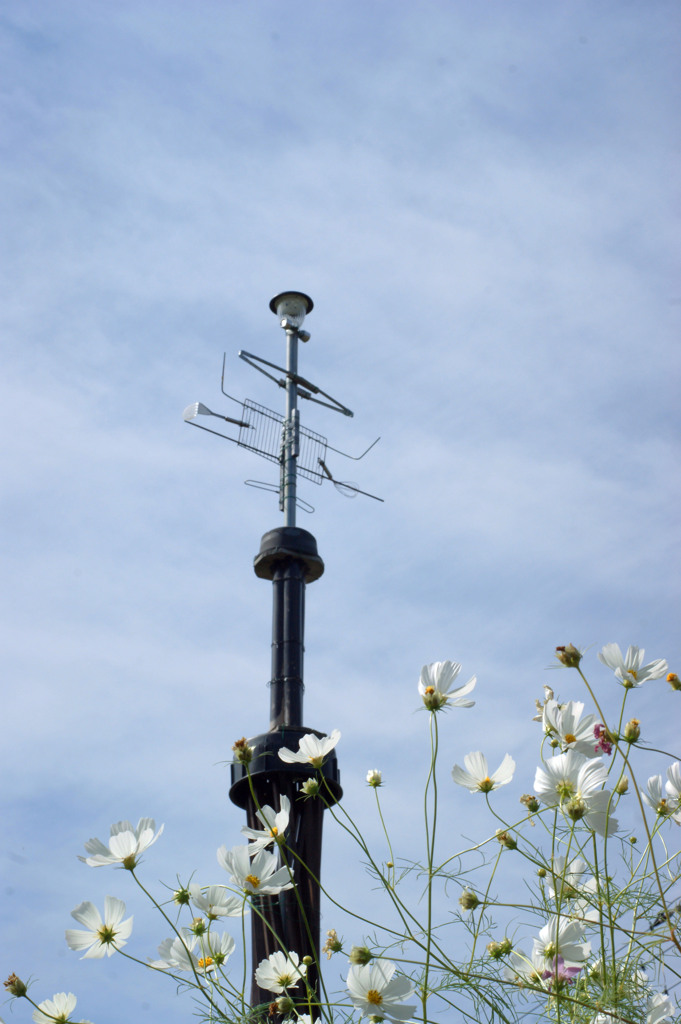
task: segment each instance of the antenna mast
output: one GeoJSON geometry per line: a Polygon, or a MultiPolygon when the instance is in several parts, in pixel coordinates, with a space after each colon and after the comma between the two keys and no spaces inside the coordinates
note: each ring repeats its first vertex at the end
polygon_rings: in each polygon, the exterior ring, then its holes
{"type": "MultiPolygon", "coordinates": [[[[323,810],[342,796],[336,753],[331,749],[320,769],[324,780],[324,799],[309,793],[309,780],[318,778],[312,764],[284,762],[278,755],[282,747],[297,750],[301,737],[311,733],[321,738],[326,734],[303,726],[305,586],[322,576],[325,567],[312,534],[296,525],[297,509],[314,510],[297,496],[298,472],[319,485],[328,478],[345,496],[370,495],[354,485],[336,480],[327,466],[327,449],[346,455],[328,444],[325,438],[301,426],[297,399],[301,397],[351,417],[352,411],[298,374],[298,342],[308,342],[310,335],[300,327],[314,306],[310,296],[289,290],[274,297],[269,304],[286,334],[286,369],[243,350],[239,356],[286,391],[285,417],[247,400],[243,402],[239,419],[214,413],[199,401],[185,409],[184,419],[195,427],[197,416],[214,416],[240,428],[238,438],[204,426],[200,427],[279,464],[279,487],[250,480],[256,486],[277,492],[285,524],[264,534],[253,568],[258,577],[271,580],[273,586],[272,661],[270,688],[270,721],[268,731],[247,741],[254,751],[249,765],[235,759],[231,767],[230,799],[246,811],[250,828],[261,828],[256,811],[267,803],[279,812],[283,796],[290,800],[290,818],[286,836],[286,862],[293,875],[294,887],[275,896],[256,896],[258,913],[252,913],[252,969],[278,949],[311,957],[313,962],[307,972],[307,981],[315,990],[319,971],[320,886],[323,810]],[[285,374],[283,379],[273,376],[271,369],[285,374]]],[[[271,993],[258,987],[253,978],[250,998],[253,1006],[271,1002],[271,993]]],[[[361,459],[373,445],[359,456],[348,458],[361,459]]]]}

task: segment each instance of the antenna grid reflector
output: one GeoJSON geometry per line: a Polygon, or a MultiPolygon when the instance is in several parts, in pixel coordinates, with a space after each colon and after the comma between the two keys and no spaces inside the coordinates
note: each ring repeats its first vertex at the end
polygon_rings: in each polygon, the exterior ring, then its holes
{"type": "MultiPolygon", "coordinates": [[[[243,421],[249,425],[240,427],[237,444],[254,451],[273,462],[280,463],[283,443],[284,417],[246,398],[243,404],[243,421]]],[[[321,485],[323,476],[319,469],[320,461],[326,458],[327,438],[299,425],[299,453],[297,459],[297,469],[301,476],[321,485]]]]}

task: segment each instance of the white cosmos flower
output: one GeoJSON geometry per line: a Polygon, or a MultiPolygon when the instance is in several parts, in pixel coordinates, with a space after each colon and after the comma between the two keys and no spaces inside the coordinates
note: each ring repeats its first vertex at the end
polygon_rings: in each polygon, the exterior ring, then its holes
{"type": "MultiPolygon", "coordinates": [[[[42,1001],[37,1008],[33,1010],[32,1018],[35,1024],[66,1024],[73,1019],[69,1016],[75,1008],[77,1001],[76,996],[72,993],[62,993],[55,993],[53,998],[42,1001]]],[[[77,1024],[92,1024],[88,1021],[82,1021],[77,1024]]]]}
{"type": "Polygon", "coordinates": [[[445,706],[460,707],[474,707],[475,701],[467,700],[467,696],[474,688],[477,681],[474,675],[468,682],[453,690],[450,689],[461,669],[461,664],[449,661],[431,663],[422,667],[418,687],[418,691],[426,708],[432,711],[437,711],[445,706]]]}
{"type": "Polygon", "coordinates": [[[566,864],[565,856],[559,855],[552,858],[552,873],[549,877],[548,888],[549,895],[554,898],[557,892],[564,899],[570,898],[580,890],[582,877],[588,866],[586,862],[581,857],[577,857],[566,864]]]}
{"type": "Polygon", "coordinates": [[[294,752],[287,748],[281,748],[278,753],[280,758],[287,763],[296,763],[309,764],[318,770],[322,766],[324,759],[337,744],[342,736],[339,729],[334,729],[330,736],[320,738],[312,734],[304,734],[299,741],[299,750],[294,752]]]}
{"type": "MultiPolygon", "coordinates": [[[[211,931],[202,937],[206,953],[209,954],[208,959],[212,960],[216,966],[221,966],[235,950],[236,944],[232,936],[227,933],[222,933],[222,935],[217,935],[211,931]]],[[[199,966],[202,966],[201,961],[199,961],[199,966]]]]}
{"type": "Polygon", "coordinates": [[[571,909],[571,916],[587,926],[599,926],[604,912],[600,909],[599,898],[599,886],[597,878],[592,876],[580,887],[580,891],[583,895],[575,901],[571,909]]]}
{"type": "Polygon", "coordinates": [[[192,972],[199,970],[199,957],[193,952],[198,941],[198,937],[188,927],[183,927],[180,931],[180,936],[176,936],[165,939],[158,947],[160,960],[150,961],[150,967],[163,970],[169,969],[192,972]]]}
{"type": "Polygon", "coordinates": [[[580,856],[566,864],[564,856],[557,856],[552,859],[553,871],[547,888],[551,898],[559,899],[563,905],[568,901],[575,900],[570,909],[570,916],[586,924],[597,925],[600,921],[600,912],[597,907],[598,883],[594,877],[581,881],[588,865],[580,856]]]}
{"type": "MultiPolygon", "coordinates": [[[[641,794],[643,799],[655,812],[659,817],[665,817],[674,814],[676,807],[676,802],[673,797],[663,795],[662,784],[662,777],[658,775],[649,777],[647,785],[647,791],[641,794]]],[[[669,785],[667,784],[666,789],[669,794],[669,785]]]]}
{"type": "Polygon", "coordinates": [[[464,756],[465,770],[456,764],[452,769],[452,777],[455,783],[468,789],[472,792],[481,792],[485,793],[511,782],[515,768],[515,762],[510,755],[506,754],[499,768],[490,776],[486,757],[480,751],[470,753],[464,756]]]}
{"type": "Polygon", "coordinates": [[[607,779],[607,767],[601,759],[590,759],[572,750],[550,759],[535,771],[534,789],[540,800],[547,806],[559,805],[568,818],[574,821],[582,819],[589,828],[601,835],[612,834],[618,830],[618,822],[609,816],[611,793],[601,788],[607,779]]]}
{"type": "Polygon", "coordinates": [[[193,882],[188,888],[192,904],[198,909],[211,921],[223,916],[237,917],[243,914],[246,908],[243,899],[230,893],[225,886],[217,885],[208,886],[204,892],[199,884],[193,882]]]}
{"type": "Polygon", "coordinates": [[[290,800],[286,795],[280,795],[280,810],[278,814],[270,805],[266,804],[255,813],[265,830],[257,830],[244,825],[241,829],[242,834],[252,840],[248,848],[252,856],[268,846],[283,841],[285,832],[289,824],[290,812],[290,800]]]}
{"type": "Polygon", "coordinates": [[[115,951],[125,945],[132,931],[133,917],[122,920],[125,913],[125,903],[116,897],[105,896],[104,920],[94,905],[87,901],[82,903],[70,913],[73,918],[87,927],[87,931],[67,929],[65,934],[68,946],[74,950],[86,950],[82,958],[101,958],[106,955],[110,957],[115,951]]]}
{"type": "Polygon", "coordinates": [[[347,985],[353,1005],[361,1011],[362,1016],[374,1016],[396,1022],[408,1021],[416,1011],[416,1005],[403,1005],[403,1001],[413,996],[414,984],[410,979],[404,976],[393,977],[397,966],[387,959],[378,958],[372,962],[364,965],[351,965],[347,979],[347,985]]]}
{"type": "Polygon", "coordinates": [[[584,931],[582,923],[564,916],[553,916],[541,930],[538,937],[533,940],[533,963],[535,957],[542,957],[546,960],[553,962],[558,956],[562,957],[566,965],[573,966],[583,964],[589,957],[591,950],[591,943],[583,941],[584,931]]]}
{"type": "Polygon", "coordinates": [[[287,957],[282,951],[277,951],[261,962],[255,972],[255,979],[259,987],[276,994],[281,994],[290,988],[299,984],[306,974],[307,968],[305,964],[301,963],[298,954],[292,951],[287,957]]]}
{"type": "Polygon", "coordinates": [[[618,680],[627,688],[639,687],[646,680],[659,678],[667,674],[668,666],[666,660],[659,659],[646,665],[642,665],[645,650],[630,645],[624,658],[617,643],[611,643],[604,646],[598,654],[599,660],[613,671],[618,680]]]}
{"type": "Polygon", "coordinates": [[[557,700],[548,700],[544,707],[543,714],[543,728],[548,734],[556,737],[560,741],[561,750],[573,749],[589,757],[594,757],[596,753],[594,734],[595,715],[591,715],[581,718],[584,707],[583,702],[571,701],[561,705],[557,700]]]}
{"type": "Polygon", "coordinates": [[[180,971],[192,973],[197,972],[210,973],[223,964],[236,948],[235,940],[227,933],[219,935],[209,931],[199,938],[190,928],[184,927],[180,931],[180,935],[165,939],[158,947],[160,960],[150,961],[149,966],[154,969],[180,971]]]}
{"type": "Polygon", "coordinates": [[[648,1007],[648,1011],[646,1019],[646,1024],[659,1024],[663,1021],[668,1019],[674,1015],[675,1009],[674,1005],[669,997],[663,993],[655,993],[649,998],[648,1007]]]}
{"type": "Polygon", "coordinates": [[[293,886],[288,869],[284,867],[279,868],[276,856],[262,849],[251,860],[248,845],[237,846],[229,850],[223,845],[217,852],[218,863],[230,874],[233,882],[247,894],[259,894],[274,895],[293,886]]]}
{"type": "Polygon", "coordinates": [[[667,769],[667,777],[668,781],[664,785],[670,801],[674,803],[675,809],[672,817],[677,824],[681,824],[681,762],[676,762],[667,769]]]}
{"type": "MultiPolygon", "coordinates": [[[[547,888],[550,896],[563,902],[575,899],[583,894],[588,897],[598,890],[596,880],[592,877],[584,882],[582,879],[588,867],[587,863],[580,857],[575,858],[566,865],[565,858],[561,856],[555,856],[552,861],[553,869],[547,888]]],[[[583,908],[588,906],[588,900],[577,899],[577,903],[583,908]]],[[[575,911],[571,916],[575,917],[575,911]]]]}
{"type": "Polygon", "coordinates": [[[534,948],[529,958],[520,951],[512,950],[508,957],[508,965],[504,971],[504,977],[508,982],[526,981],[535,986],[547,987],[541,976],[546,969],[546,960],[542,953],[537,952],[534,948]]]}
{"type": "MultiPolygon", "coordinates": [[[[657,993],[650,996],[648,1000],[648,1010],[646,1018],[646,1024],[660,1024],[674,1015],[675,1009],[674,1005],[667,995],[663,993],[657,993]]],[[[599,1013],[593,1019],[591,1024],[616,1024],[624,1018],[622,1018],[611,1014],[599,1013]]]]}
{"type": "Polygon", "coordinates": [[[80,860],[93,867],[121,863],[126,869],[133,869],[138,862],[139,855],[156,841],[163,832],[163,824],[155,834],[155,821],[151,818],[140,818],[136,830],[129,821],[121,821],[111,825],[109,847],[105,846],[98,838],[92,838],[83,845],[90,856],[86,857],[79,856],[80,860]]]}

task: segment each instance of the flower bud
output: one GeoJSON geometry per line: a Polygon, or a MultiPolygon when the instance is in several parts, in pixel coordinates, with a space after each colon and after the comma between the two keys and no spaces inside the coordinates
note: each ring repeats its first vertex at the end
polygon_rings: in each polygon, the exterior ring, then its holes
{"type": "Polygon", "coordinates": [[[367,774],[366,778],[367,784],[375,788],[382,786],[382,775],[380,771],[375,769],[371,769],[367,774]]]}
{"type": "Polygon", "coordinates": [[[394,863],[391,861],[387,861],[386,864],[386,868],[391,869],[394,867],[394,863]]]}
{"type": "Polygon", "coordinates": [[[206,924],[201,917],[197,917],[192,920],[190,928],[194,935],[199,936],[204,935],[207,929],[206,924]]]}
{"type": "Polygon", "coordinates": [[[26,995],[27,987],[25,983],[13,972],[4,983],[4,987],[6,988],[10,995],[17,997],[22,997],[26,995]]]}
{"type": "Polygon", "coordinates": [[[670,672],[666,678],[668,682],[674,690],[681,690],[681,681],[679,678],[678,674],[674,672],[670,672]]]}
{"type": "Polygon", "coordinates": [[[497,830],[496,835],[497,840],[507,849],[512,850],[517,849],[517,841],[507,832],[503,830],[497,830]]]}
{"type": "Polygon", "coordinates": [[[311,966],[314,962],[313,958],[311,956],[307,955],[302,959],[302,963],[307,966],[311,966]]]}
{"type": "Polygon", "coordinates": [[[272,1015],[279,1013],[280,1014],[285,1014],[290,1013],[294,1010],[295,1006],[294,1000],[290,997],[286,995],[281,996],[272,1003],[270,1007],[270,1011],[274,1011],[272,1015]]]}
{"type": "Polygon", "coordinates": [[[637,842],[637,837],[633,835],[631,837],[630,835],[629,842],[633,845],[635,845],[637,842]]]}
{"type": "Polygon", "coordinates": [[[479,904],[480,901],[477,895],[468,889],[464,889],[458,901],[463,910],[475,910],[479,904]]]}
{"type": "Polygon", "coordinates": [[[246,764],[250,763],[253,757],[254,752],[254,748],[250,746],[246,738],[244,737],[235,742],[232,748],[235,762],[246,764]]]}
{"type": "Polygon", "coordinates": [[[578,668],[583,654],[571,643],[565,646],[560,646],[556,648],[556,657],[564,666],[578,668]]]}
{"type": "Polygon", "coordinates": [[[529,812],[534,812],[538,811],[540,806],[539,802],[535,796],[531,794],[525,794],[519,798],[521,803],[525,805],[529,812]]]}
{"type": "Polygon", "coordinates": [[[301,790],[302,794],[306,797],[315,797],[319,794],[320,786],[318,780],[313,778],[309,778],[302,783],[301,790]]]}
{"type": "Polygon", "coordinates": [[[547,874],[546,870],[542,867],[541,867],[537,870],[537,874],[539,878],[545,878],[547,874]]]}
{"type": "Polygon", "coordinates": [[[624,732],[624,739],[629,743],[634,743],[640,738],[640,720],[633,718],[625,725],[624,732]]]}
{"type": "Polygon", "coordinates": [[[501,942],[495,941],[489,943],[486,947],[489,954],[492,959],[499,959],[509,953],[513,949],[512,942],[506,936],[501,942]]]}
{"type": "Polygon", "coordinates": [[[373,955],[366,946],[352,946],[348,959],[351,964],[360,965],[366,965],[373,959],[373,955]]]}
{"type": "Polygon", "coordinates": [[[625,776],[620,779],[615,787],[615,792],[619,795],[624,795],[628,790],[629,786],[629,782],[628,777],[625,776]]]}

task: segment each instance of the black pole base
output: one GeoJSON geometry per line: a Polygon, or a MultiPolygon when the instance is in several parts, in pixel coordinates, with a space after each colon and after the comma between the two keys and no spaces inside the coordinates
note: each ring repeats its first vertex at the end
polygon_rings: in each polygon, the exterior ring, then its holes
{"type": "MultiPolygon", "coordinates": [[[[319,771],[310,764],[282,762],[278,752],[285,747],[297,753],[301,736],[311,733],[322,739],[326,734],[303,727],[303,681],[305,585],[321,577],[325,566],[318,553],[315,537],[298,527],[281,527],[265,533],[253,565],[257,577],[270,580],[273,585],[272,670],[270,689],[270,730],[248,741],[254,752],[248,765],[236,760],[231,766],[230,800],[246,811],[250,828],[262,828],[256,812],[267,803],[279,812],[283,795],[290,801],[290,819],[280,857],[292,874],[293,887],[274,896],[255,896],[252,917],[252,969],[278,949],[313,958],[306,976],[311,989],[316,992],[318,975],[320,915],[320,882],[323,816],[325,808],[338,802],[342,795],[336,752],[330,751],[319,771]],[[318,791],[310,784],[316,779],[318,791]]],[[[253,979],[251,993],[252,1007],[273,1002],[271,994],[259,988],[253,979]]]]}

